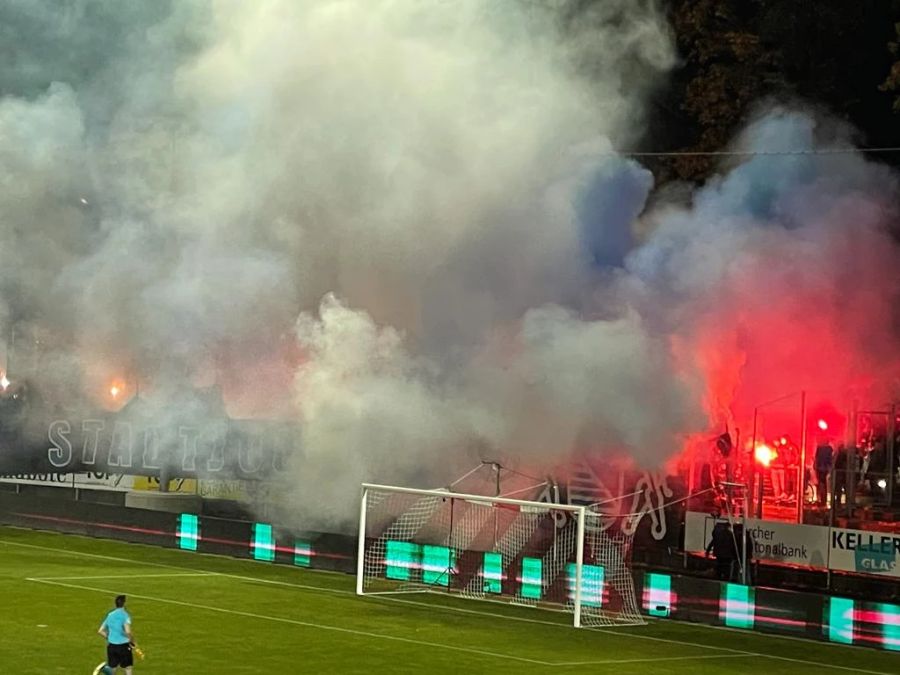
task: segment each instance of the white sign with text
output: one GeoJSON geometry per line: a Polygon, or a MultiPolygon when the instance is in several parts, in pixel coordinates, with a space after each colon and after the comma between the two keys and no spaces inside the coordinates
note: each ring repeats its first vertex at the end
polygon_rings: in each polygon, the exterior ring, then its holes
{"type": "MultiPolygon", "coordinates": [[[[748,526],[754,541],[754,558],[759,561],[789,564],[819,569],[900,577],[900,533],[871,531],[749,519],[748,526]]],[[[689,511],[686,516],[685,547],[688,552],[703,553],[709,543],[715,520],[710,514],[689,511]]]]}
{"type": "Polygon", "coordinates": [[[866,531],[838,528],[832,528],[829,536],[830,552],[830,568],[835,570],[900,577],[900,535],[888,532],[866,531]]]}
{"type": "MultiPolygon", "coordinates": [[[[748,519],[748,529],[754,541],[754,561],[773,562],[823,569],[827,568],[828,560],[828,528],[766,520],[748,519]]],[[[686,515],[685,547],[688,552],[703,553],[710,541],[715,519],[709,514],[689,511],[686,515]]]]}
{"type": "Polygon", "coordinates": [[[82,472],[80,473],[40,473],[4,475],[0,476],[0,483],[49,486],[65,488],[96,488],[119,491],[127,491],[133,488],[133,476],[98,472],[82,472]]]}

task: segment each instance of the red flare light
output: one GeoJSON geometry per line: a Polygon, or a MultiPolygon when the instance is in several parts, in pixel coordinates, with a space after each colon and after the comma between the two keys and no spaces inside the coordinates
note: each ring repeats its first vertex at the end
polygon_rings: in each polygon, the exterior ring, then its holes
{"type": "Polygon", "coordinates": [[[819,419],[817,424],[819,429],[823,431],[827,431],[829,427],[827,423],[824,419],[819,419]]]}
{"type": "Polygon", "coordinates": [[[754,455],[757,462],[767,468],[777,456],[777,452],[765,444],[758,444],[755,449],[754,455]]]}

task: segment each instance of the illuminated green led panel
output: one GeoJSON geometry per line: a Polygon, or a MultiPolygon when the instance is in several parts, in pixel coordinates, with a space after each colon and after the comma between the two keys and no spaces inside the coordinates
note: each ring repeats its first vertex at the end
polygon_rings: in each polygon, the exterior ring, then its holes
{"type": "Polygon", "coordinates": [[[754,594],[752,588],[738,584],[726,583],[723,587],[720,609],[720,613],[724,615],[724,624],[730,627],[752,629],[754,625],[754,594]]]}
{"type": "Polygon", "coordinates": [[[254,523],[252,530],[251,552],[254,559],[262,561],[274,561],[276,548],[276,544],[272,525],[261,523],[254,523]]]}
{"type": "Polygon", "coordinates": [[[886,649],[896,651],[900,651],[900,606],[889,604],[879,604],[879,611],[881,615],[882,627],[882,646],[886,649]]]}
{"type": "Polygon", "coordinates": [[[403,581],[408,581],[411,576],[411,571],[419,567],[421,563],[422,550],[420,545],[410,542],[390,540],[386,542],[385,554],[386,558],[385,562],[386,568],[385,574],[386,578],[403,581]]]}
{"type": "Polygon", "coordinates": [[[483,583],[483,589],[485,593],[500,594],[502,591],[503,567],[503,558],[501,553],[491,552],[485,552],[482,571],[483,583]]]}
{"type": "MultiPolygon", "coordinates": [[[[604,570],[602,566],[584,564],[582,571],[582,586],[581,601],[583,606],[596,607],[601,607],[603,598],[604,570]]],[[[568,599],[574,602],[577,582],[575,563],[569,563],[567,569],[568,599]]]]}
{"type": "Polygon", "coordinates": [[[179,548],[186,550],[191,550],[196,551],[198,547],[198,543],[200,539],[200,528],[198,516],[190,514],[180,514],[178,519],[177,532],[177,539],[179,548]]]}
{"type": "Polygon", "coordinates": [[[295,566],[308,567],[310,566],[313,553],[311,542],[307,540],[298,540],[295,541],[294,552],[294,559],[293,561],[295,566]]]}
{"type": "Polygon", "coordinates": [[[521,578],[520,595],[524,598],[537,600],[541,599],[543,587],[542,578],[542,560],[538,558],[530,558],[526,557],[522,559],[521,568],[521,578]]]}
{"type": "Polygon", "coordinates": [[[670,616],[672,609],[671,577],[667,574],[653,573],[648,573],[645,577],[645,584],[643,596],[644,602],[643,601],[644,608],[650,616],[659,617],[666,617],[670,616]]]}
{"type": "Polygon", "coordinates": [[[852,644],[854,623],[853,617],[854,613],[854,601],[850,599],[835,597],[829,598],[827,623],[825,627],[829,641],[846,644],[852,644]]]}
{"type": "Polygon", "coordinates": [[[422,549],[422,581],[426,584],[432,585],[449,586],[455,564],[455,550],[444,546],[424,545],[422,549]]]}

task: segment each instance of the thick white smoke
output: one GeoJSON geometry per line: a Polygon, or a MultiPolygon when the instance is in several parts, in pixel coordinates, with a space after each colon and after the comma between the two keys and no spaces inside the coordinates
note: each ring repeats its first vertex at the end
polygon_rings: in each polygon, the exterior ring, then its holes
{"type": "MultiPolygon", "coordinates": [[[[37,380],[64,401],[96,395],[113,376],[140,382],[149,396],[193,383],[220,382],[233,414],[288,414],[302,424],[285,500],[302,519],[349,516],[361,479],[441,485],[482,458],[504,457],[540,472],[579,452],[625,452],[645,464],[658,464],[680,448],[684,436],[729,416],[756,358],[768,373],[795,363],[802,347],[772,349],[772,329],[756,333],[773,298],[840,291],[836,304],[882,308],[872,352],[881,354],[894,335],[889,319],[895,275],[878,285],[867,267],[847,266],[844,255],[855,240],[878,266],[895,248],[884,232],[893,177],[853,155],[755,159],[710,182],[687,207],[645,207],[653,179],[646,170],[609,152],[641,135],[642,99],[675,61],[666,20],[651,0],[568,2],[564,0],[381,0],[116,2],[19,0],[0,8],[16,56],[0,73],[0,294],[7,341],[40,340],[37,380]],[[867,285],[852,285],[839,270],[867,285]]],[[[779,112],[749,128],[741,148],[815,148],[822,130],[806,115],[779,112]]],[[[833,338],[836,312],[800,324],[833,338]]],[[[807,300],[779,304],[778,322],[795,318],[807,300]]],[[[858,313],[850,313],[845,336],[857,336],[858,313]]],[[[832,356],[845,341],[830,341],[832,356]]]]}
{"type": "Polygon", "coordinates": [[[436,465],[449,472],[471,454],[523,453],[540,462],[601,441],[655,457],[681,428],[691,409],[669,372],[666,340],[648,335],[639,317],[617,309],[609,322],[597,321],[591,298],[591,262],[578,212],[578,196],[622,172],[607,156],[610,140],[634,137],[643,93],[673,60],[666,27],[651,3],[615,2],[577,9],[578,3],[477,0],[442,2],[367,0],[244,3],[224,1],[162,4],[74,2],[60,15],[51,3],[9,6],[9,18],[19,26],[22,72],[8,74],[15,85],[1,101],[5,297],[18,330],[39,325],[52,335],[42,361],[56,363],[50,382],[66,375],[78,391],[96,392],[115,375],[134,376],[149,393],[188,381],[239,380],[230,398],[247,401],[246,390],[271,386],[243,367],[278,359],[278,350],[299,313],[302,368],[297,372],[295,407],[305,429],[293,479],[307,503],[316,504],[381,469],[400,482],[428,475],[436,465]],[[637,399],[652,394],[666,412],[662,427],[632,409],[637,399]]]}

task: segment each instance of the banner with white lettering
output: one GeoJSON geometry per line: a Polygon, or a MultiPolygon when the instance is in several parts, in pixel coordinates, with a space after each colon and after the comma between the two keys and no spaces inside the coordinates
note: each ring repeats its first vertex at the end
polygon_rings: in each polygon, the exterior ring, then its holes
{"type": "MultiPolygon", "coordinates": [[[[822,569],[827,568],[829,551],[828,528],[817,526],[752,519],[748,519],[748,528],[754,542],[754,559],[758,561],[790,564],[822,569]]],[[[686,515],[685,547],[688,552],[703,553],[710,541],[712,530],[715,524],[714,518],[710,514],[689,511],[686,515]]]]}
{"type": "Polygon", "coordinates": [[[838,528],[832,528],[830,534],[830,565],[833,570],[900,577],[900,535],[883,532],[866,531],[838,528]]]}
{"type": "Polygon", "coordinates": [[[176,397],[162,404],[135,397],[118,411],[81,408],[66,411],[41,405],[39,399],[32,400],[20,416],[0,415],[0,474],[65,474],[102,473],[190,479],[203,478],[265,481],[283,471],[287,457],[302,457],[300,427],[292,422],[230,418],[221,400],[204,398],[195,392],[176,397]]]}
{"type": "MultiPolygon", "coordinates": [[[[900,577],[900,534],[821,526],[801,525],[790,523],[749,519],[748,524],[754,543],[755,560],[791,564],[807,567],[849,572],[900,577]]],[[[714,520],[710,514],[689,511],[686,515],[685,547],[688,552],[703,553],[710,541],[714,520]]]]}

